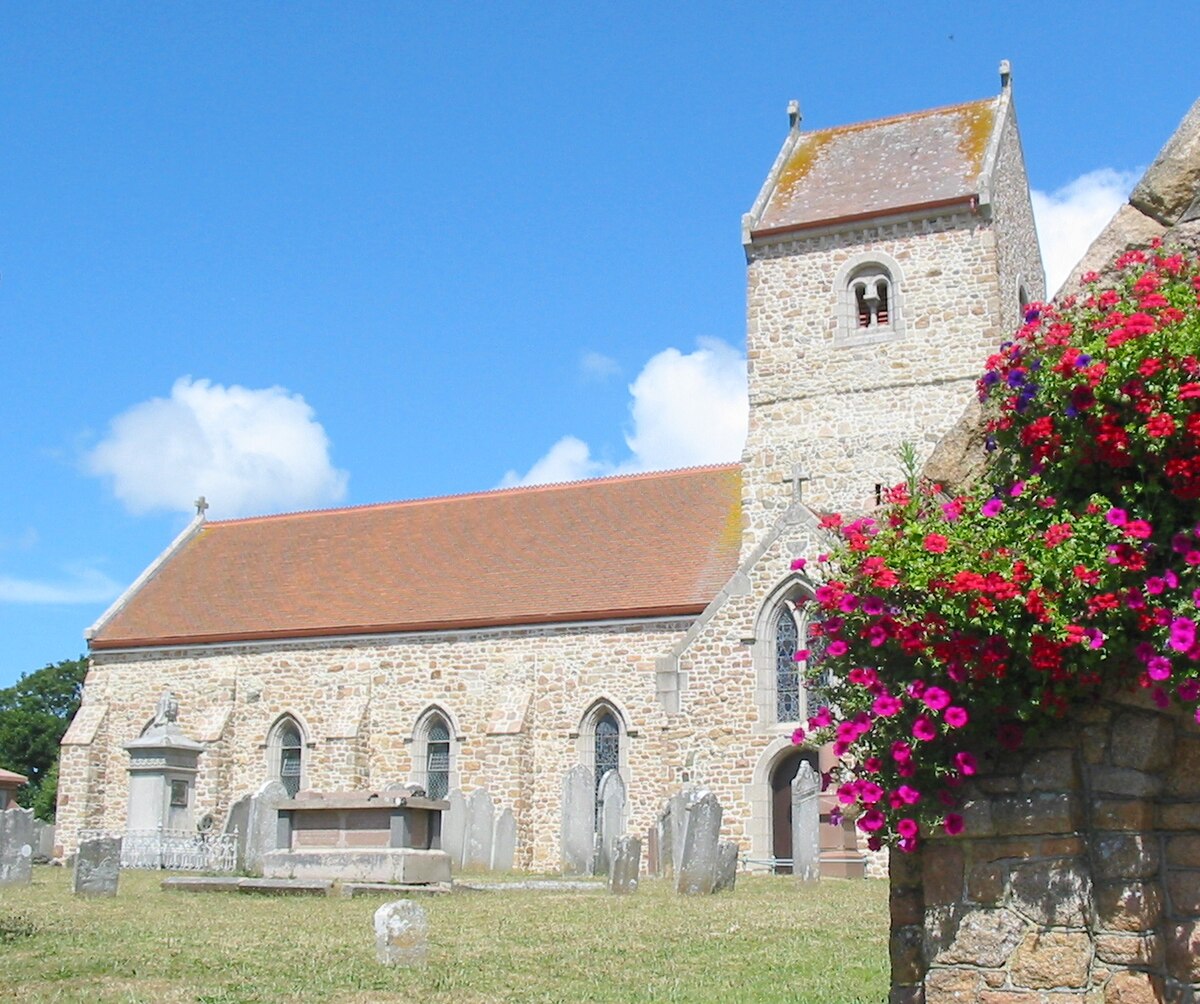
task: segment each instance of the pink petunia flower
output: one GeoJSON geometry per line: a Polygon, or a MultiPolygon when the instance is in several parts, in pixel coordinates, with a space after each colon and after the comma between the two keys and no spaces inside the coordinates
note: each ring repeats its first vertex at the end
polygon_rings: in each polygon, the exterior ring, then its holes
{"type": "Polygon", "coordinates": [[[940,711],[949,705],[951,700],[951,695],[945,689],[935,686],[929,686],[922,695],[921,699],[926,706],[931,710],[936,712],[940,711]]]}
{"type": "Polygon", "coordinates": [[[962,815],[954,813],[949,813],[944,817],[943,824],[943,829],[947,834],[952,836],[962,833],[965,825],[962,815]]]}
{"type": "Polygon", "coordinates": [[[932,720],[927,716],[922,715],[917,717],[913,724],[911,732],[913,737],[921,741],[930,741],[936,737],[936,728],[932,720]]]}
{"type": "Polygon", "coordinates": [[[948,726],[956,729],[964,727],[969,722],[969,715],[965,708],[958,706],[950,706],[945,711],[943,718],[948,726]]]}

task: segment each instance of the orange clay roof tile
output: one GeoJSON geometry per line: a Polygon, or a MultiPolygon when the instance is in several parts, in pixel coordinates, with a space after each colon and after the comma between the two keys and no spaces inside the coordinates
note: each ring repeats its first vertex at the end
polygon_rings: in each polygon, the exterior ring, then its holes
{"type": "Polygon", "coordinates": [[[986,150],[995,124],[999,98],[990,99],[802,134],[782,170],[754,231],[761,232],[814,225],[824,221],[851,217],[880,215],[922,205],[944,203],[978,194],[986,150]]]}
{"type": "Polygon", "coordinates": [[[91,640],[93,649],[241,640],[398,632],[700,613],[736,569],[741,529],[741,477],[738,465],[710,467],[333,510],[205,523],[101,626],[91,640]]]}

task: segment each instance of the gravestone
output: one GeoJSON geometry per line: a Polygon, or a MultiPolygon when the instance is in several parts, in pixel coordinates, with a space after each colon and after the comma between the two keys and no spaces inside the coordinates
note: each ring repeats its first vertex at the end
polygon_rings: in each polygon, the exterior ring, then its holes
{"type": "Polygon", "coordinates": [[[0,812],[0,886],[30,884],[32,877],[33,839],[33,810],[16,807],[12,807],[0,812]]]}
{"type": "Polygon", "coordinates": [[[624,833],[625,821],[626,787],[617,770],[610,770],[601,781],[598,794],[599,807],[597,859],[595,867],[595,874],[608,874],[615,851],[616,842],[624,833]]]}
{"type": "Polygon", "coordinates": [[[426,961],[428,949],[428,920],[424,908],[410,900],[398,900],[383,905],[375,912],[373,920],[376,940],[376,958],[382,965],[405,966],[423,965],[426,961]]]}
{"type": "Polygon", "coordinates": [[[652,824],[647,831],[647,874],[652,877],[661,877],[661,865],[660,850],[659,829],[657,824],[652,824]]]}
{"type": "Polygon", "coordinates": [[[820,828],[819,803],[820,779],[810,764],[806,760],[800,764],[791,786],[793,874],[803,881],[814,881],[820,878],[820,828]]]}
{"type": "Polygon", "coordinates": [[[269,851],[277,849],[279,845],[279,808],[290,800],[282,781],[272,780],[263,784],[251,799],[247,816],[245,847],[243,858],[243,868],[249,875],[262,875],[264,855],[269,851]]]}
{"type": "Polygon", "coordinates": [[[658,876],[665,877],[674,876],[673,851],[673,833],[671,819],[671,803],[669,799],[654,824],[658,845],[658,876]]]}
{"type": "Polygon", "coordinates": [[[491,863],[494,822],[494,807],[489,793],[486,788],[476,788],[467,799],[467,824],[464,845],[464,867],[489,868],[491,863]]]}
{"type": "Polygon", "coordinates": [[[56,829],[54,824],[35,819],[33,823],[32,841],[33,851],[33,862],[39,864],[46,864],[53,858],[56,829]]]}
{"type": "Polygon", "coordinates": [[[465,797],[460,789],[456,788],[448,793],[449,809],[443,814],[442,831],[442,847],[449,854],[452,867],[461,869],[464,859],[465,840],[467,825],[467,806],[465,797]]]}
{"type": "Polygon", "coordinates": [[[715,796],[710,791],[697,792],[688,809],[688,817],[685,836],[676,879],[677,892],[687,895],[706,895],[713,891],[716,878],[719,836],[723,811],[715,796]]]}
{"type": "Polygon", "coordinates": [[[696,789],[689,788],[672,795],[668,801],[667,811],[668,815],[666,836],[670,849],[669,861],[672,877],[678,877],[681,859],[685,842],[688,819],[688,808],[696,794],[696,789]]]}
{"type": "Polygon", "coordinates": [[[624,836],[617,840],[614,849],[610,877],[609,888],[615,894],[629,894],[637,891],[640,867],[641,849],[640,837],[624,836]]]}
{"type": "Polygon", "coordinates": [[[717,861],[714,882],[713,892],[731,891],[735,888],[738,860],[738,846],[732,842],[722,841],[718,844],[717,861]]]}
{"type": "Polygon", "coordinates": [[[581,876],[590,875],[594,864],[595,800],[594,776],[591,770],[581,765],[575,765],[564,776],[563,785],[560,844],[563,871],[564,875],[581,876]]]}
{"type": "Polygon", "coordinates": [[[496,819],[495,829],[492,847],[491,869],[496,872],[510,872],[514,864],[516,844],[516,824],[511,808],[505,808],[496,819]]]}
{"type": "Polygon", "coordinates": [[[231,805],[226,817],[223,829],[223,834],[227,835],[236,833],[236,852],[235,869],[240,871],[246,868],[247,837],[249,830],[250,807],[254,796],[246,793],[235,800],[231,805]]]}
{"type": "Polygon", "coordinates": [[[73,873],[73,891],[75,895],[99,897],[116,897],[118,887],[122,841],[121,837],[97,837],[80,842],[75,858],[73,873]]]}

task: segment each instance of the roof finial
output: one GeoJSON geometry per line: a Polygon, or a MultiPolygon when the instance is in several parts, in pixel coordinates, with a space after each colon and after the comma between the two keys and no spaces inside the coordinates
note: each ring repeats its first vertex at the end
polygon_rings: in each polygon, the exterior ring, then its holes
{"type": "Polygon", "coordinates": [[[798,129],[802,117],[801,115],[799,101],[795,99],[789,101],[787,109],[790,129],[794,130],[798,129]]]}
{"type": "Polygon", "coordinates": [[[209,506],[203,494],[195,500],[194,504],[196,507],[197,516],[203,519],[206,517],[204,515],[209,506]]]}
{"type": "Polygon", "coordinates": [[[1009,59],[1001,59],[999,66],[1000,80],[1002,89],[1008,89],[1011,84],[1011,65],[1009,59]]]}

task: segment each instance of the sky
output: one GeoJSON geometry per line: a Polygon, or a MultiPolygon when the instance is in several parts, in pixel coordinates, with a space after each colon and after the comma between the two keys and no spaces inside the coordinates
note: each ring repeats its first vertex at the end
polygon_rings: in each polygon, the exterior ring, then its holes
{"type": "MultiPolygon", "coordinates": [[[[0,3],[0,10],[0,339],[6,364],[0,374],[0,688],[40,666],[84,653],[83,632],[186,525],[204,494],[211,519],[478,491],[511,485],[737,460],[745,431],[745,263],[739,228],[787,132],[787,100],[800,99],[804,128],[814,129],[995,95],[1001,58],[1008,59],[1049,282],[1061,280],[1198,97],[1200,51],[1168,41],[1198,34],[1200,10],[1187,4],[894,3],[865,16],[836,4],[612,3],[0,3]]],[[[470,541],[460,558],[470,576],[470,541]]]]}

